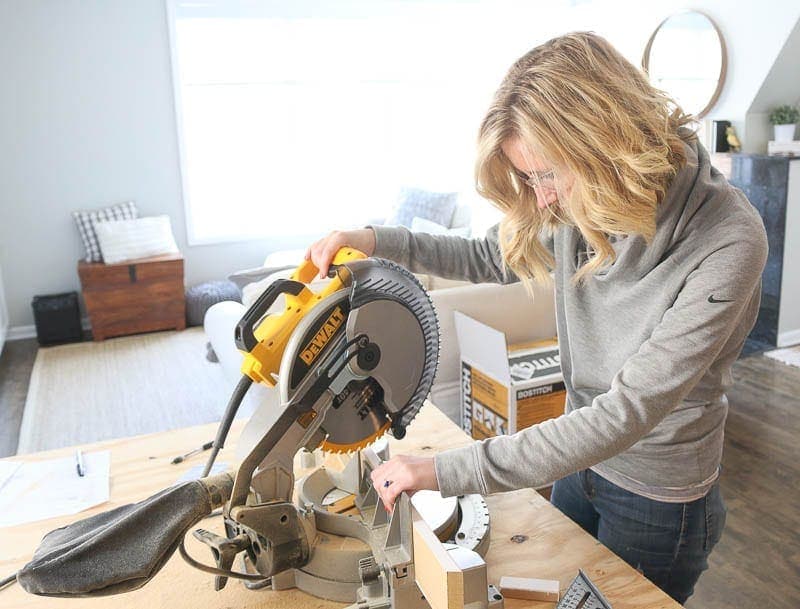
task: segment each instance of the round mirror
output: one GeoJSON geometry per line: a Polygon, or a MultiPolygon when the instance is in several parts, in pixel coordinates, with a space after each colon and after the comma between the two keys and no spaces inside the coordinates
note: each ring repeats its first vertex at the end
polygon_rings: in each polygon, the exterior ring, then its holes
{"type": "Polygon", "coordinates": [[[649,39],[642,58],[642,64],[652,84],[670,94],[684,111],[698,118],[705,116],[716,102],[724,84],[727,63],[724,39],[716,24],[707,16],[697,11],[686,11],[671,16],[661,22],[649,39]]]}

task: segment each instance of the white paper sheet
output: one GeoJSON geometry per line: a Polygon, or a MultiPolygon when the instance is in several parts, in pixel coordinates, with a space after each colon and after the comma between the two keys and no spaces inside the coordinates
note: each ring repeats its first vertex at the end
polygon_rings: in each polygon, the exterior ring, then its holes
{"type": "Polygon", "coordinates": [[[0,491],[8,481],[22,464],[21,462],[17,461],[0,461],[0,491]]]}
{"type": "MultiPolygon", "coordinates": [[[[205,467],[204,463],[199,465],[196,465],[187,470],[176,480],[175,484],[193,480],[200,479],[200,478],[205,467]]],[[[215,462],[210,470],[209,477],[227,471],[231,469],[227,463],[215,462]]]]}
{"type": "Polygon", "coordinates": [[[74,514],[109,500],[110,451],[83,453],[85,472],[83,478],[77,474],[75,456],[43,461],[11,461],[7,463],[19,463],[17,469],[0,489],[0,527],[7,527],[64,515],[74,514]]]}

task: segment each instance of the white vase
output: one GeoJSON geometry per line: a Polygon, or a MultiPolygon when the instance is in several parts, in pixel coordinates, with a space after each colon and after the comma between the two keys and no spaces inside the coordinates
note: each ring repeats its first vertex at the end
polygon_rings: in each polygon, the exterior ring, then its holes
{"type": "Polygon", "coordinates": [[[774,125],[774,141],[779,142],[789,142],[793,141],[796,124],[793,123],[791,124],[774,125]]]}

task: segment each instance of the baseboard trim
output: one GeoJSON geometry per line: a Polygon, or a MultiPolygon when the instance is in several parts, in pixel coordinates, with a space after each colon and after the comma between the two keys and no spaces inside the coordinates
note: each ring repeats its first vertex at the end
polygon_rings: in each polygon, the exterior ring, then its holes
{"type": "Polygon", "coordinates": [[[36,329],[35,325],[26,325],[24,326],[13,326],[8,329],[8,333],[6,337],[6,341],[11,341],[27,339],[36,337],[36,329]]]}
{"type": "Polygon", "coordinates": [[[794,345],[800,343],[800,329],[790,331],[781,333],[777,336],[777,347],[785,347],[794,345]]]}
{"type": "MultiPolygon", "coordinates": [[[[6,341],[11,341],[35,338],[37,335],[35,325],[31,324],[32,325],[16,326],[9,327],[6,339],[6,341]]],[[[90,323],[88,317],[82,317],[81,322],[82,330],[87,331],[91,329],[90,323]]]]}

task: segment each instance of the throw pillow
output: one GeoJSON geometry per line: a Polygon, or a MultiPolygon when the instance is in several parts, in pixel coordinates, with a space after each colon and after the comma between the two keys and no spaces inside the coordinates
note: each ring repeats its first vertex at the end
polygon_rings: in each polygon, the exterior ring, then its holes
{"type": "Polygon", "coordinates": [[[130,220],[108,221],[100,221],[93,224],[99,243],[103,259],[108,264],[112,264],[130,260],[165,254],[177,254],[179,251],[172,234],[169,216],[161,215],[130,220]]]}
{"type": "Polygon", "coordinates": [[[415,216],[412,220],[411,229],[414,232],[420,232],[435,235],[452,235],[464,237],[469,237],[471,228],[467,226],[452,228],[448,228],[435,222],[415,216]]]}
{"type": "Polygon", "coordinates": [[[85,251],[84,261],[89,262],[102,262],[102,257],[93,222],[103,220],[122,220],[137,219],[138,211],[134,202],[130,201],[101,209],[93,210],[82,210],[71,212],[78,228],[85,251]]]}
{"type": "Polygon", "coordinates": [[[219,302],[228,301],[241,302],[241,289],[231,281],[219,280],[206,282],[185,289],[186,311],[186,321],[188,327],[202,325],[206,313],[210,307],[219,302]]]}
{"type": "Polygon", "coordinates": [[[268,267],[288,266],[297,267],[303,262],[306,249],[288,249],[284,250],[280,250],[270,253],[264,260],[263,266],[268,267]]]}
{"type": "Polygon", "coordinates": [[[410,228],[414,216],[430,220],[446,227],[450,227],[457,204],[458,193],[439,193],[413,188],[404,188],[401,192],[397,202],[386,224],[391,225],[400,225],[410,228]]]}

